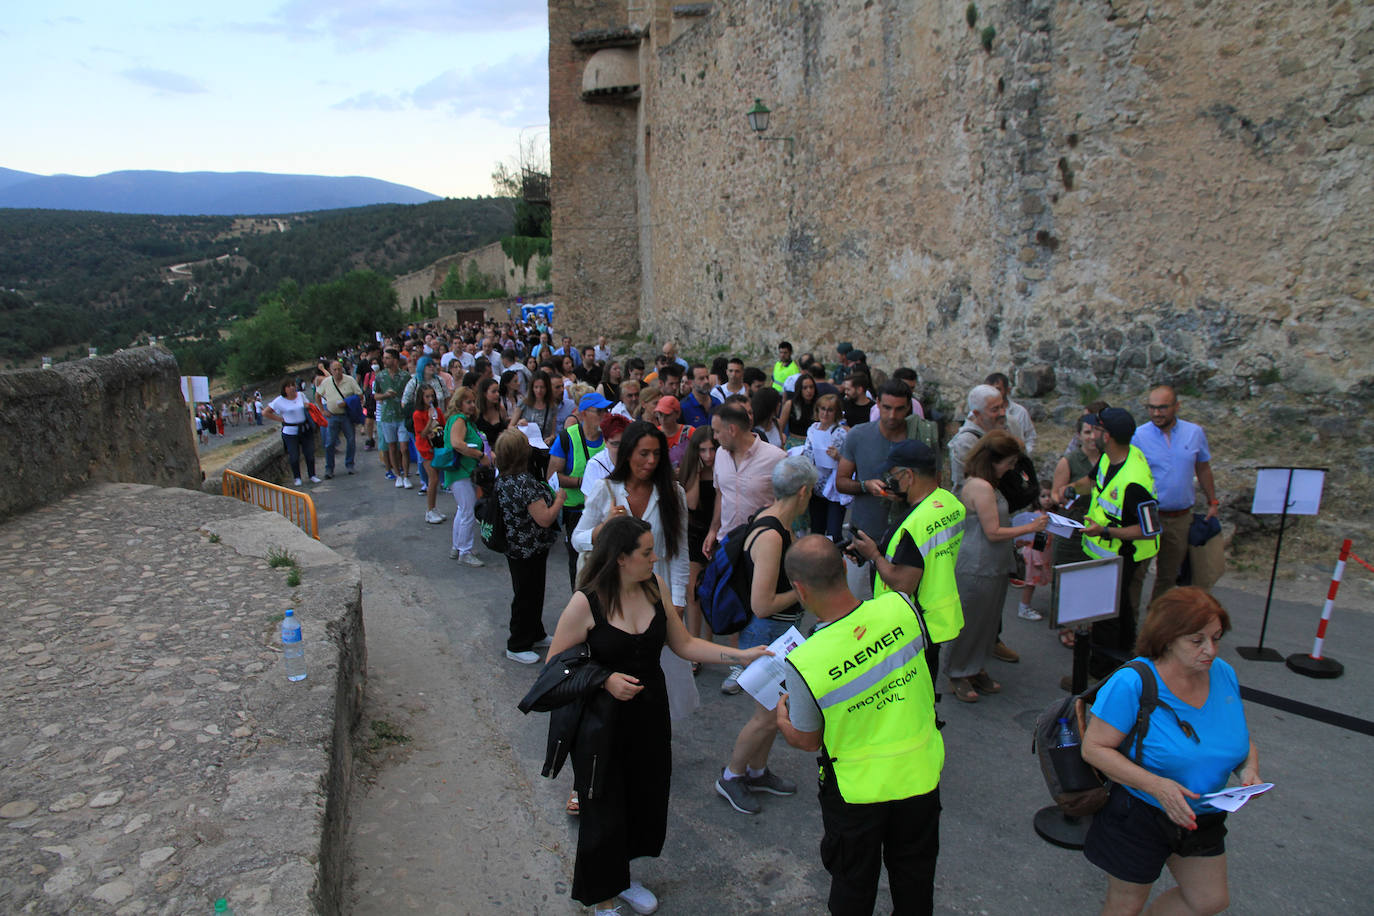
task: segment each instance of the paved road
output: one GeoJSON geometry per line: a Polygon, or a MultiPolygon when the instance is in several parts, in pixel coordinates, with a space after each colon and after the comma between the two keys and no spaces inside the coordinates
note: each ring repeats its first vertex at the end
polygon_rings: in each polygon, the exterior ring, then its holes
{"type": "MultiPolygon", "coordinates": [[[[368,718],[387,718],[414,738],[356,793],[353,824],[354,913],[467,913],[490,907],[504,912],[577,913],[567,896],[577,823],[561,812],[571,780],[540,778],[546,719],[514,710],[536,672],[502,657],[510,585],[503,560],[483,552],[489,567],[471,570],[447,559],[450,525],[425,526],[423,496],[390,486],[371,453],[364,453],[356,477],[340,477],[314,488],[323,541],[364,564],[364,598],[370,661],[368,718]]],[[[935,894],[940,913],[1053,914],[1095,911],[1106,882],[1078,853],[1052,847],[1034,835],[1030,818],[1049,800],[1030,748],[1030,727],[1037,712],[1054,697],[1071,660],[1044,625],[1017,620],[1010,598],[1006,640],[1023,653],[1020,665],[992,664],[1005,692],[970,706],[945,701],[947,761],[942,788],[942,847],[935,894]]],[[[811,756],[778,744],[772,766],[804,786],[796,798],[767,798],[757,818],[735,814],[712,790],[712,782],[749,710],[748,698],[718,693],[722,672],[708,670],[698,679],[704,706],[688,721],[675,725],[672,809],[665,855],[637,866],[636,875],[661,896],[663,913],[822,913],[828,880],[818,861],[819,824],[811,756]]],[[[1232,912],[1250,914],[1363,912],[1373,885],[1366,842],[1374,804],[1365,791],[1374,739],[1253,704],[1247,708],[1265,776],[1279,789],[1230,819],[1232,912]]],[[[1330,651],[1348,666],[1340,681],[1308,681],[1277,665],[1244,662],[1227,650],[1245,685],[1374,719],[1374,614],[1339,608],[1330,651]]],[[[1326,586],[1320,577],[1281,588],[1302,601],[1276,600],[1266,641],[1287,654],[1309,645],[1326,586]]],[[[1265,594],[1251,582],[1247,591],[1219,587],[1217,594],[1237,618],[1228,646],[1254,644],[1265,594]]],[[[545,623],[551,630],[569,593],[561,547],[551,557],[545,623]]],[[[1353,583],[1345,592],[1369,605],[1367,583],[1353,583]]],[[[451,516],[451,497],[441,493],[439,507],[451,516]]]]}

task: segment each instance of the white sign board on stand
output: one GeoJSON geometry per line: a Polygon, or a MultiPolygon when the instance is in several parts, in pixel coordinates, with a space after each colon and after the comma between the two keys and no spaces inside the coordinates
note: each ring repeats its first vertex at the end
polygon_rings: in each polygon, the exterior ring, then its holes
{"type": "Polygon", "coordinates": [[[181,381],[181,390],[184,398],[188,404],[197,403],[206,403],[211,401],[207,376],[182,376],[181,381]]]}
{"type": "Polygon", "coordinates": [[[1287,498],[1286,515],[1318,515],[1324,484],[1325,470],[1312,468],[1279,468],[1267,467],[1258,469],[1251,514],[1285,514],[1284,502],[1287,498]]]}
{"type": "Polygon", "coordinates": [[[1054,576],[1050,626],[1055,627],[1076,627],[1116,617],[1118,613],[1118,601],[1122,559],[1117,556],[1054,566],[1054,576]]]}

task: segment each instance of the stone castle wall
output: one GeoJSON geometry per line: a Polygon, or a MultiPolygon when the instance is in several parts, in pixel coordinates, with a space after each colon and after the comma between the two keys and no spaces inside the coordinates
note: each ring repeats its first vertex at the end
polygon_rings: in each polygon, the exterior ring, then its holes
{"type": "Polygon", "coordinates": [[[404,310],[409,308],[412,298],[423,299],[440,289],[452,267],[457,266],[460,275],[466,280],[469,262],[475,262],[479,271],[499,286],[509,295],[516,295],[522,285],[535,286],[539,285],[535,272],[537,256],[528,263],[528,275],[506,255],[498,241],[478,249],[441,258],[419,270],[398,277],[391,283],[397,293],[399,306],[404,310]]]}
{"type": "Polygon", "coordinates": [[[197,489],[202,485],[200,467],[187,407],[180,392],[178,366],[169,351],[148,346],[101,357],[55,364],[54,368],[0,372],[0,427],[6,430],[7,443],[0,455],[0,518],[63,499],[77,488],[91,482],[117,482],[197,489]]]}
{"type": "Polygon", "coordinates": [[[978,31],[965,24],[966,2],[880,3],[735,0],[673,9],[672,28],[663,28],[661,3],[639,14],[641,89],[634,105],[609,106],[577,99],[572,71],[588,60],[567,38],[580,29],[626,25],[622,5],[556,0],[549,5],[556,287],[566,322],[613,333],[634,326],[693,345],[771,348],[779,337],[827,352],[836,339],[861,341],[877,365],[915,364],[927,379],[963,385],[995,368],[1051,363],[1064,383],[1136,388],[1163,376],[1212,395],[1238,395],[1272,383],[1306,393],[1374,391],[1374,335],[1368,325],[1369,259],[1374,237],[1374,7],[1343,2],[1025,0],[979,3],[978,31]],[[570,231],[576,224],[622,217],[629,209],[640,224],[636,240],[570,231]],[[774,111],[766,143],[754,137],[742,115],[757,95],[774,111]],[[616,299],[633,279],[638,311],[627,317],[616,299]],[[988,53],[978,32],[989,24],[998,32],[988,53]]]}

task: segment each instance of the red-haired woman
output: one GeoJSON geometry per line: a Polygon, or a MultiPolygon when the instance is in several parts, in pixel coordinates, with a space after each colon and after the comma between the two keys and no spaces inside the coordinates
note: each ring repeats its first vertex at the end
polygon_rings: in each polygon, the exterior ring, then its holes
{"type": "Polygon", "coordinates": [[[1152,601],[1134,649],[1156,678],[1158,706],[1153,710],[1138,759],[1121,748],[1138,715],[1143,687],[1140,672],[1121,667],[1098,690],[1082,745],[1082,757],[1112,780],[1108,805],[1095,815],[1083,849],[1086,857],[1109,875],[1103,914],[1133,916],[1142,910],[1163,867],[1167,866],[1178,884],[1155,899],[1151,912],[1215,914],[1229,907],[1224,839],[1226,814],[1207,803],[1203,795],[1224,789],[1234,771],[1243,787],[1260,783],[1257,749],[1249,734],[1235,670],[1218,655],[1218,641],[1230,627],[1229,615],[1211,595],[1196,587],[1179,587],[1152,601]]]}

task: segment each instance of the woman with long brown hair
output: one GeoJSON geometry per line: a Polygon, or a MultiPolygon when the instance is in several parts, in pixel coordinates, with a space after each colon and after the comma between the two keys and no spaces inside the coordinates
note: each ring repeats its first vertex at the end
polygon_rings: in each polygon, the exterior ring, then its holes
{"type": "Polygon", "coordinates": [[[581,796],[581,817],[571,896],[599,914],[611,914],[616,896],[626,900],[636,912],[651,913],[657,906],[656,896],[630,877],[630,859],[660,855],[665,841],[671,771],[671,737],[666,690],[659,658],[662,647],[689,661],[746,665],[769,651],[765,646],[736,650],[690,636],[678,616],[666,610],[663,598],[669,587],[656,573],[655,533],[645,520],[622,514],[606,522],[579,577],[578,588],[560,616],[547,659],[585,641],[594,661],[613,671],[602,688],[609,699],[594,699],[596,713],[605,715],[605,727],[595,736],[578,732],[571,749],[576,788],[581,796]]]}
{"type": "Polygon", "coordinates": [[[703,542],[713,514],[715,497],[714,482],[714,464],[717,445],[711,428],[708,424],[693,431],[679,469],[678,480],[683,489],[688,516],[687,545],[689,572],[687,589],[686,624],[688,632],[694,636],[706,636],[710,631],[705,625],[701,607],[696,595],[697,585],[708,561],[703,552],[703,542]]]}

